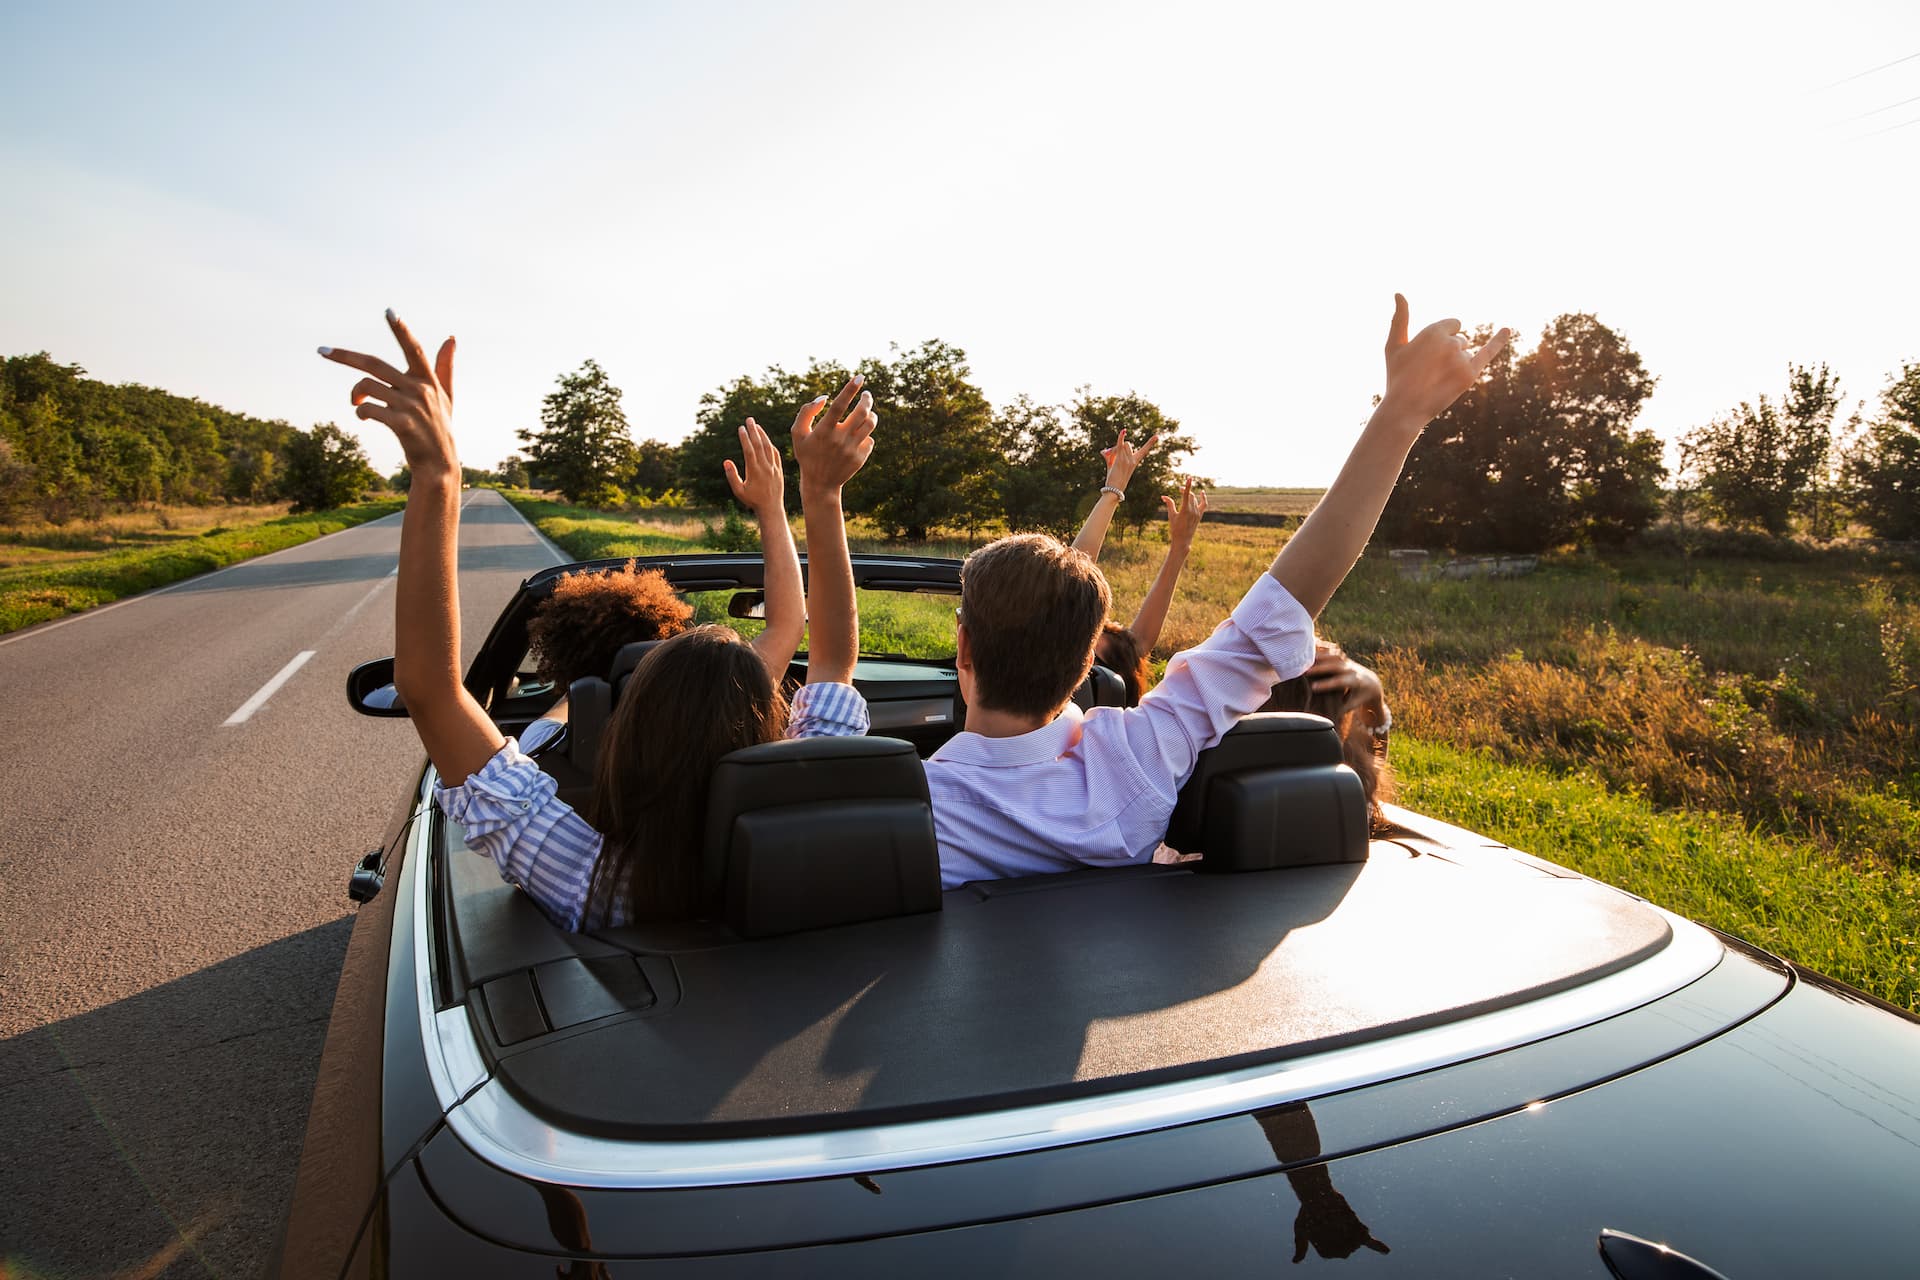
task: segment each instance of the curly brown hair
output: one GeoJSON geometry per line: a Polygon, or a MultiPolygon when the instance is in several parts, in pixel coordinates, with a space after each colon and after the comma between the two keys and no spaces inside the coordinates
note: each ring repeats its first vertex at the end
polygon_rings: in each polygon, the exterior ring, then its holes
{"type": "Polygon", "coordinates": [[[565,690],[576,679],[590,676],[607,677],[616,652],[627,643],[671,637],[685,630],[694,612],[657,570],[639,571],[632,559],[622,568],[610,571],[576,571],[561,576],[550,597],[538,606],[528,624],[529,647],[540,677],[565,690]]]}

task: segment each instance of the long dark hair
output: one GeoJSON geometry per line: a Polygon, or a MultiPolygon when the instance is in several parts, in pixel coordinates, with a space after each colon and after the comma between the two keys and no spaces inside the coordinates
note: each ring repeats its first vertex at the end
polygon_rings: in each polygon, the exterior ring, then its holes
{"type": "Polygon", "coordinates": [[[1387,826],[1379,805],[1391,801],[1395,788],[1392,770],[1379,746],[1379,741],[1361,721],[1357,710],[1341,714],[1342,692],[1337,690],[1314,694],[1308,676],[1302,675],[1275,685],[1261,711],[1305,712],[1322,716],[1332,721],[1340,738],[1344,762],[1360,776],[1368,808],[1370,824],[1376,833],[1387,826]]]}
{"type": "Polygon", "coordinates": [[[1147,655],[1135,634],[1127,628],[1109,619],[1103,623],[1102,632],[1096,643],[1096,662],[1116,672],[1123,680],[1126,698],[1125,705],[1131,707],[1139,705],[1151,677],[1147,655]]]}
{"type": "Polygon", "coordinates": [[[619,696],[599,758],[593,794],[586,817],[604,839],[589,895],[588,918],[607,921],[615,904],[623,904],[628,919],[691,919],[707,914],[712,905],[703,899],[701,866],[709,783],[718,759],[732,751],[783,737],[789,707],[758,656],[732,629],[708,624],[678,634],[645,655],[619,696]]]}

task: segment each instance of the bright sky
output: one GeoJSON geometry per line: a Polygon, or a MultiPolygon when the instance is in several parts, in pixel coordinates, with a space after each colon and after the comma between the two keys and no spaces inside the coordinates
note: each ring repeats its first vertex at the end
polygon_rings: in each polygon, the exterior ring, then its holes
{"type": "Polygon", "coordinates": [[[0,354],[48,350],[106,380],[144,382],[262,416],[354,426],[383,471],[400,459],[384,429],[351,418],[348,374],[312,353],[318,343],[388,350],[380,311],[391,304],[424,335],[459,334],[458,428],[467,462],[489,467],[510,451],[558,374],[596,357],[623,389],[636,436],[684,437],[703,390],[775,363],[855,359],[936,336],[963,346],[988,397],[1066,401],[1078,385],[1150,396],[1203,442],[1194,468],[1227,484],[1325,484],[1367,413],[1394,289],[1409,294],[1416,324],[1445,315],[1517,327],[1529,343],[1553,314],[1588,309],[1624,333],[1662,380],[1641,421],[1668,436],[1784,382],[1787,361],[1829,361],[1853,396],[1874,394],[1901,359],[1920,359],[1920,252],[1920,4],[1232,4],[460,4],[397,18],[383,5],[11,3],[0,13],[0,354]]]}

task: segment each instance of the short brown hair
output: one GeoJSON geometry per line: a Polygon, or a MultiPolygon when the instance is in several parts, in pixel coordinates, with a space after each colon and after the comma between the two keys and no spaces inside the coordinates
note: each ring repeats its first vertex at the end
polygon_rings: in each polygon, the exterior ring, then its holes
{"type": "Polygon", "coordinates": [[[961,568],[962,619],[967,631],[976,680],[975,699],[982,707],[1022,715],[1049,715],[1061,708],[1091,668],[1094,645],[1110,606],[1110,591],[1103,574],[1089,557],[1042,533],[1006,537],[972,553],[961,568]]]}
{"type": "Polygon", "coordinates": [[[576,679],[591,676],[607,678],[615,655],[626,643],[671,637],[685,630],[694,610],[674,592],[662,573],[656,570],[636,571],[636,562],[630,559],[623,568],[604,572],[585,570],[567,573],[556,582],[552,594],[536,608],[528,624],[529,647],[541,678],[564,690],[576,679]]]}

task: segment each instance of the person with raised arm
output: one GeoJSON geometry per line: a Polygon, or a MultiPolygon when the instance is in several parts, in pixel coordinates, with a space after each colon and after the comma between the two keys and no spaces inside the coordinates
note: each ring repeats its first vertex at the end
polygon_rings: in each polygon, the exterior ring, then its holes
{"type": "Polygon", "coordinates": [[[1306,672],[1315,659],[1313,621],[1361,555],[1419,432],[1479,377],[1511,336],[1504,328],[1476,352],[1454,319],[1438,321],[1410,336],[1408,303],[1398,295],[1386,345],[1386,390],[1327,495],[1210,638],[1170,659],[1163,680],[1134,707],[1079,711],[1069,699],[1089,669],[1110,601],[1109,586],[1090,557],[1043,534],[1008,537],[975,551],[962,567],[955,661],[968,726],[929,757],[926,768],[945,887],[982,879],[1149,861],[1159,846],[1179,793],[1201,753],[1266,700],[1274,683],[1306,672]]]}
{"type": "MultiPolygon", "coordinates": [[[[1206,492],[1195,488],[1190,476],[1184,481],[1180,501],[1176,504],[1169,495],[1160,495],[1169,519],[1168,550],[1151,586],[1130,624],[1122,626],[1110,617],[1104,621],[1094,661],[1120,675],[1125,689],[1125,706],[1137,705],[1147,690],[1150,674],[1149,661],[1165,621],[1178,581],[1207,507],[1206,492]]],[[[1081,544],[1089,535],[1085,526],[1074,546],[1097,560],[1101,539],[1096,539],[1091,549],[1081,544]]]]}
{"type": "MultiPolygon", "coordinates": [[[[742,428],[743,462],[725,466],[733,491],[762,517],[769,625],[752,647],[725,626],[694,627],[666,639],[639,664],[617,705],[599,756],[593,798],[585,815],[557,799],[555,782],[502,733],[460,682],[457,562],[460,474],[452,429],[454,339],[447,339],[433,359],[391,310],[386,319],[406,361],[402,370],[372,355],[321,346],[320,355],[365,374],[349,393],[357,415],[391,428],[413,473],[401,533],[395,615],[395,684],[436,771],[435,800],[464,830],[469,847],[494,859],[503,877],[526,892],[556,925],[572,930],[613,926],[641,919],[688,919],[706,914],[699,863],[709,779],[715,762],[732,750],[785,737],[861,734],[868,725],[865,701],[848,683],[812,678],[788,706],[778,685],[806,617],[797,560],[786,528],[780,456],[755,423],[742,428]]],[[[875,414],[856,378],[828,405],[824,396],[799,409],[794,426],[803,497],[812,494],[826,542],[839,515],[838,490],[871,453],[875,414]]],[[[844,593],[832,581],[816,604],[815,633],[823,673],[852,672],[858,619],[826,613],[852,607],[851,568],[844,593]]]]}

